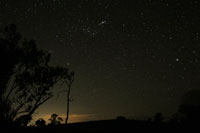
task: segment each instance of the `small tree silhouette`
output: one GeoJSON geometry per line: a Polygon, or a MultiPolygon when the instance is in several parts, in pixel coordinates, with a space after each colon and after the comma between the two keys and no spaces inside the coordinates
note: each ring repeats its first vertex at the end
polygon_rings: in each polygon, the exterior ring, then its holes
{"type": "Polygon", "coordinates": [[[161,123],[163,119],[163,117],[162,113],[158,112],[160,113],[156,113],[154,116],[154,122],[157,123],[161,123]]]}
{"type": "Polygon", "coordinates": [[[57,123],[60,124],[64,123],[63,122],[63,118],[62,117],[58,117],[57,119],[57,123]]]}
{"type": "Polygon", "coordinates": [[[44,119],[40,118],[35,122],[35,125],[38,127],[44,127],[46,125],[46,121],[44,119]]]}
{"type": "Polygon", "coordinates": [[[62,124],[63,120],[63,119],[56,114],[52,114],[49,120],[50,121],[50,125],[57,125],[62,124]]]}
{"type": "Polygon", "coordinates": [[[168,122],[171,124],[178,124],[179,122],[179,118],[178,113],[174,113],[176,114],[173,114],[171,118],[168,122]]]}
{"type": "Polygon", "coordinates": [[[119,121],[123,121],[126,120],[126,117],[122,116],[117,116],[117,118],[115,118],[119,121]]]}

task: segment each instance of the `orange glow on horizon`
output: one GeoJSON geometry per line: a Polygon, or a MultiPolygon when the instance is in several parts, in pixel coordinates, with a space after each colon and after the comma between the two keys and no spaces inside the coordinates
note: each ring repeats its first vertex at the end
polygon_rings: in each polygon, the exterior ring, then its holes
{"type": "MultiPolygon", "coordinates": [[[[94,120],[95,116],[94,114],[73,114],[69,115],[69,123],[83,122],[86,121],[94,120]]],[[[37,115],[33,116],[33,119],[30,124],[33,124],[34,125],[36,120],[38,120],[40,118],[44,119],[46,122],[47,125],[50,121],[49,120],[52,114],[39,114],[41,115],[37,115]]],[[[63,122],[64,124],[66,116],[65,114],[58,114],[58,118],[59,117],[63,118],[64,121],[63,122]]]]}

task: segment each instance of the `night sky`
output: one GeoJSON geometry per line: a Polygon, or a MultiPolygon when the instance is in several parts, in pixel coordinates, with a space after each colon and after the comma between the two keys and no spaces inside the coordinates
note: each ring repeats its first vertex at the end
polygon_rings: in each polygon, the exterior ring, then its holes
{"type": "MultiPolygon", "coordinates": [[[[68,65],[76,73],[71,95],[74,100],[71,104],[70,111],[71,117],[70,122],[115,118],[120,115],[129,118],[142,119],[153,116],[157,112],[162,112],[164,116],[168,117],[175,113],[181,101],[182,96],[187,92],[194,89],[198,90],[200,85],[200,2],[197,0],[126,0],[119,1],[115,0],[12,0],[0,0],[0,26],[3,27],[11,23],[16,24],[19,31],[23,37],[29,40],[34,39],[39,48],[50,50],[52,53],[52,64],[64,66],[68,65]]],[[[34,116],[36,119],[40,117],[46,117],[53,113],[63,116],[66,111],[66,93],[61,92],[62,86],[57,85],[54,91],[56,96],[41,106],[34,116]]]]}

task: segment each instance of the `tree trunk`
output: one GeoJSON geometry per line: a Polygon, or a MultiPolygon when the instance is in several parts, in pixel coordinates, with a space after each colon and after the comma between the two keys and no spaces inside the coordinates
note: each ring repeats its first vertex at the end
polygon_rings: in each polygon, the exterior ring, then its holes
{"type": "Polygon", "coordinates": [[[65,119],[66,126],[68,124],[69,112],[69,107],[70,99],[70,95],[71,85],[69,85],[69,88],[67,96],[67,107],[66,120],[65,119]]]}

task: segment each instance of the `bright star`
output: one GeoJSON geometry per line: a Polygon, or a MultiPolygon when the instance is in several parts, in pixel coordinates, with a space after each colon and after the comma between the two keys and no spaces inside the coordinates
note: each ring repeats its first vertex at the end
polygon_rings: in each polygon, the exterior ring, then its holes
{"type": "Polygon", "coordinates": [[[100,22],[99,25],[99,26],[102,25],[106,24],[106,20],[104,20],[100,22]]]}

